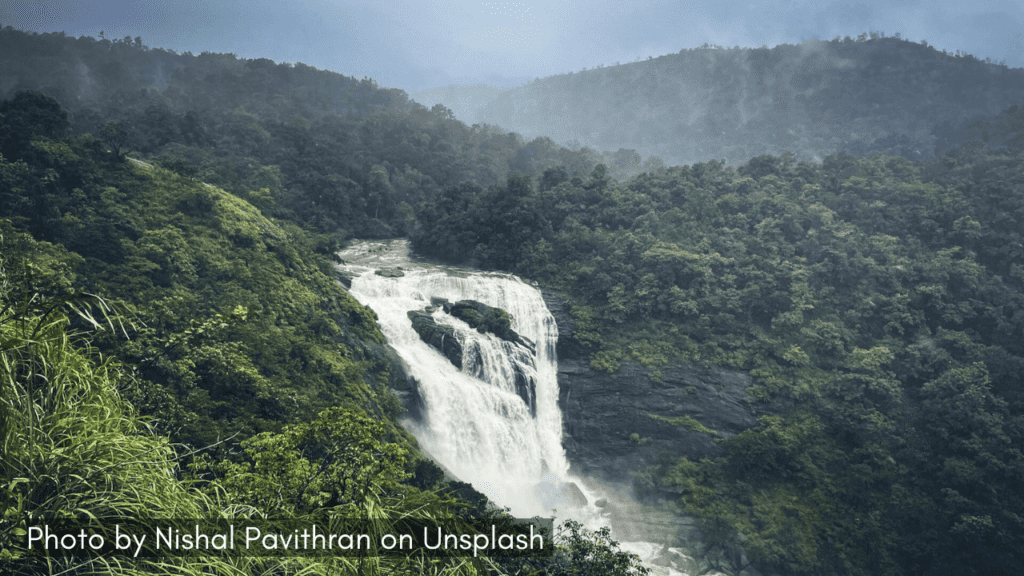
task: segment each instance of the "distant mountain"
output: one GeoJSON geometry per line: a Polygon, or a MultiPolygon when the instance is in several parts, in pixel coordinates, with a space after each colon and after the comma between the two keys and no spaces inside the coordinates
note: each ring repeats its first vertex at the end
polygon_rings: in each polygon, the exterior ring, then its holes
{"type": "Polygon", "coordinates": [[[549,77],[503,92],[479,111],[476,120],[518,132],[528,138],[545,135],[560,143],[576,143],[601,150],[634,149],[644,156],[657,155],[670,164],[687,164],[716,158],[738,164],[760,154],[779,154],[790,151],[805,159],[821,158],[837,151],[860,153],[882,151],[917,158],[931,156],[937,146],[944,147],[956,138],[957,128],[979,118],[990,118],[1012,105],[1024,102],[1024,71],[983,61],[969,55],[940,52],[924,43],[864,35],[856,40],[813,41],[760,49],[704,47],[638,62],[549,77]]]}
{"type": "Polygon", "coordinates": [[[471,85],[450,85],[409,93],[410,98],[430,109],[437,104],[441,104],[451,110],[457,119],[469,125],[478,123],[477,115],[479,110],[491,102],[501,94],[509,90],[509,88],[485,84],[475,84],[471,85]]]}

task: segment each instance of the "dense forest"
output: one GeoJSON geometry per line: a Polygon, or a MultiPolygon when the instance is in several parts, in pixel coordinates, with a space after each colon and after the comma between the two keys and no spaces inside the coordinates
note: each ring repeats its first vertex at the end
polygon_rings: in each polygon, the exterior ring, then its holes
{"type": "Polygon", "coordinates": [[[563,144],[574,142],[601,150],[621,151],[619,162],[628,161],[628,150],[645,157],[658,156],[670,165],[721,159],[734,166],[761,154],[793,153],[801,160],[819,160],[837,151],[860,155],[875,152],[921,159],[962,143],[969,126],[980,118],[988,119],[1012,105],[1023,103],[1024,71],[977,59],[967,53],[938,51],[926,44],[875,33],[826,41],[810,40],[797,45],[754,48],[706,46],[634,62],[611,63],[595,68],[551,76],[494,95],[469,88],[435,92],[430,102],[449,102],[475,114],[471,121],[493,124],[531,137],[543,135],[563,144]],[[473,99],[471,108],[458,100],[473,99]]]}
{"type": "MultiPolygon", "coordinates": [[[[348,237],[410,237],[417,252],[442,260],[514,272],[565,294],[592,367],[614,373],[624,360],[638,360],[654,375],[671,360],[749,371],[759,424],[735,436],[720,435],[694,419],[677,422],[714,438],[721,456],[695,462],[669,454],[634,478],[639,494],[670,499],[701,521],[706,556],[729,575],[750,568],[777,574],[992,574],[1013,572],[1024,549],[1024,399],[1018,382],[1024,363],[1024,109],[1008,108],[957,132],[965,142],[930,159],[834,154],[815,162],[784,151],[756,150],[733,167],[715,159],[670,168],[653,162],[628,180],[591,148],[571,149],[457,121],[443,105],[427,109],[397,90],[309,67],[205,53],[197,56],[147,48],[139,38],[113,41],[6,30],[0,31],[0,418],[4,454],[0,467],[0,570],[15,573],[313,573],[620,574],[645,572],[607,537],[566,524],[555,557],[516,563],[503,559],[430,558],[63,560],[49,566],[24,559],[23,530],[32,519],[90,513],[99,517],[303,515],[322,513],[369,518],[498,515],[471,488],[445,478],[395,421],[402,408],[388,388],[404,376],[369,310],[353,300],[336,280],[331,258],[348,237]]],[[[881,52],[924,48],[880,41],[860,43],[881,52]]]]}
{"type": "Polygon", "coordinates": [[[114,42],[7,30],[0,35],[7,93],[0,103],[0,427],[3,449],[0,471],[0,572],[16,574],[310,574],[539,573],[588,574],[644,571],[603,532],[592,533],[572,523],[559,528],[555,555],[525,559],[460,557],[224,558],[35,557],[26,550],[25,530],[43,520],[94,517],[107,522],[159,518],[362,518],[382,534],[398,519],[502,518],[505,514],[422,456],[413,438],[395,423],[403,408],[388,386],[406,377],[368,309],[348,295],[334,274],[335,252],[348,235],[392,236],[414,225],[412,205],[427,201],[444,185],[464,179],[493,183],[533,161],[573,163],[572,152],[556,158],[524,157],[522,139],[458,124],[441,107],[431,111],[409,103],[402,93],[311,68],[207,54],[195,57],[145,48],[137,38],[114,42]]]}
{"type": "Polygon", "coordinates": [[[584,180],[550,169],[536,185],[522,177],[488,190],[466,187],[447,190],[440,202],[422,205],[413,245],[423,253],[514,271],[572,295],[579,345],[589,348],[593,367],[614,372],[623,360],[639,361],[654,373],[672,359],[750,372],[761,416],[757,427],[725,438],[692,418],[676,423],[711,435],[723,449],[722,457],[695,462],[671,457],[636,478],[640,491],[678,499],[683,509],[702,518],[709,548],[732,571],[741,569],[744,549],[755,566],[785,574],[988,574],[1004,572],[1021,561],[1024,470],[1024,400],[1019,383],[1024,361],[1024,245],[1021,241],[1024,109],[1012,109],[987,130],[1003,134],[996,151],[976,143],[925,163],[892,156],[830,156],[820,163],[797,161],[792,155],[760,156],[735,169],[714,161],[647,173],[622,184],[609,180],[602,165],[584,180]]]}

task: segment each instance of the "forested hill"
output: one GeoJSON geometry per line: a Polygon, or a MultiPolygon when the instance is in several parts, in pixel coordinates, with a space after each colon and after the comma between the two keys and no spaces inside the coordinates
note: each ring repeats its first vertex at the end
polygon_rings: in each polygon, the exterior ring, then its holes
{"type": "Polygon", "coordinates": [[[896,153],[913,158],[930,157],[936,147],[945,148],[957,143],[960,125],[982,116],[989,117],[1024,100],[1024,71],[984,61],[965,54],[951,54],[917,43],[872,34],[859,37],[755,49],[701,47],[638,62],[611,65],[544,78],[506,92],[479,110],[476,120],[519,132],[528,137],[545,135],[560,143],[575,141],[602,150],[633,149],[643,156],[657,155],[670,165],[722,159],[736,165],[760,154],[795,153],[801,159],[820,159],[835,151],[896,153]]]}
{"type": "Polygon", "coordinates": [[[115,40],[22,32],[9,27],[0,31],[0,99],[10,99],[20,92],[36,90],[56,99],[70,114],[71,132],[99,135],[105,124],[107,144],[149,157],[155,163],[246,197],[268,213],[294,219],[340,238],[348,235],[385,237],[406,234],[415,204],[433,198],[443,187],[470,180],[486,187],[504,182],[510,173],[538,175],[546,168],[562,165],[575,175],[585,176],[601,160],[593,150],[568,150],[543,139],[533,142],[484,126],[466,127],[441,105],[428,109],[410,100],[402,90],[380,88],[372,79],[358,79],[304,65],[242,59],[230,54],[184,54],[146,47],[140,38],[115,40]]]}
{"type": "Polygon", "coordinates": [[[185,55],[145,47],[139,38],[110,41],[6,30],[0,33],[0,459],[0,574],[74,573],[79,574],[485,574],[543,572],[581,573],[590,562],[566,551],[582,544],[632,565],[632,558],[576,530],[552,557],[520,562],[480,558],[178,558],[32,557],[24,535],[42,519],[82,516],[117,522],[195,518],[372,519],[373,530],[389,531],[396,518],[434,519],[489,514],[485,499],[466,485],[448,480],[395,421],[402,408],[389,386],[405,384],[404,372],[380,331],[373,312],[355,301],[339,283],[331,260],[348,235],[396,236],[415,226],[413,205],[432,202],[441,190],[468,180],[494,186],[512,172],[531,174],[557,163],[579,174],[593,167],[592,157],[459,123],[442,106],[431,110],[409,102],[403,93],[314,68],[213,54],[185,55]]]}
{"type": "MultiPolygon", "coordinates": [[[[1024,169],[1024,110],[1016,107],[986,129],[1003,135],[996,151],[973,144],[925,162],[890,156],[830,156],[820,163],[796,161],[792,155],[758,157],[736,168],[715,161],[646,173],[623,184],[609,180],[601,166],[585,181],[551,173],[537,186],[523,178],[491,190],[446,190],[444,202],[422,206],[413,246],[417,251],[517,272],[570,295],[574,340],[565,344],[587,352],[592,370],[615,373],[628,362],[646,368],[656,382],[680,363],[739,369],[752,376],[758,424],[735,435],[711,429],[702,412],[672,422],[713,439],[720,449],[718,457],[693,461],[622,430],[622,443],[660,463],[635,475],[638,490],[678,501],[684,510],[700,518],[708,556],[724,574],[739,574],[749,561],[765,573],[803,575],[981,575],[1015,573],[1024,559],[1024,396],[1020,375],[1024,365],[1024,169]]],[[[622,397],[637,393],[630,380],[618,373],[622,397]]]]}

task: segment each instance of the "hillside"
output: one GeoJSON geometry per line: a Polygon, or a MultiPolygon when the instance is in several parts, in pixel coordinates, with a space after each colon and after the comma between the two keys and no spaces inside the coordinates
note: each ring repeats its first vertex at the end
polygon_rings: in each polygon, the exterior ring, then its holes
{"type": "Polygon", "coordinates": [[[566,381],[578,405],[588,386],[601,387],[604,398],[589,402],[601,415],[571,415],[566,418],[591,437],[576,435],[573,446],[629,455],[600,461],[629,465],[637,489],[655,498],[670,498],[700,519],[708,556],[727,574],[740,573],[748,558],[759,570],[780,574],[992,574],[1010,571],[1021,561],[1024,470],[1024,398],[1020,386],[1024,274],[1021,129],[1024,113],[1019,108],[1000,116],[1001,124],[987,129],[1015,135],[997,151],[974,144],[925,163],[892,156],[829,156],[820,163],[763,155],[735,168],[714,161],[648,173],[624,183],[609,181],[602,165],[586,180],[551,177],[536,186],[523,178],[484,192],[450,191],[445,203],[422,206],[412,244],[420,252],[517,272],[569,295],[570,342],[559,341],[560,354],[576,362],[566,381]],[[741,418],[721,418],[724,397],[743,398],[726,381],[747,378],[757,423],[737,431],[741,418]],[[707,403],[669,419],[659,416],[692,393],[707,403]],[[711,448],[684,442],[670,427],[683,427],[711,448]],[[687,383],[683,371],[706,371],[687,383]]]}
{"type": "Polygon", "coordinates": [[[766,49],[703,47],[633,63],[612,65],[544,78],[503,93],[480,109],[475,120],[521,133],[528,138],[544,135],[560,143],[575,142],[601,150],[633,149],[645,157],[656,155],[671,165],[722,159],[735,165],[761,154],[795,153],[799,159],[820,159],[839,150],[859,154],[875,151],[900,154],[912,158],[931,157],[936,147],[945,148],[959,143],[957,127],[981,117],[990,117],[1012,105],[1024,103],[1024,71],[982,61],[968,55],[943,53],[922,44],[897,39],[865,36],[857,40],[812,41],[766,49]]]}
{"type": "Polygon", "coordinates": [[[484,84],[475,84],[473,85],[450,85],[410,93],[409,97],[429,108],[437,104],[441,104],[452,111],[456,118],[468,125],[476,124],[479,110],[509,88],[484,84]]]}
{"type": "Polygon", "coordinates": [[[70,132],[98,134],[108,124],[107,142],[120,150],[130,150],[176,172],[208,182],[252,200],[269,214],[289,218],[341,239],[349,236],[384,237],[406,234],[414,205],[433,198],[442,188],[471,180],[485,187],[503,182],[512,172],[537,176],[546,168],[564,164],[574,175],[585,176],[599,160],[589,151],[570,151],[543,140],[533,143],[489,127],[470,127],[460,122],[444,106],[425,107],[411,101],[402,90],[381,88],[370,78],[358,79],[300,64],[278,63],[265,59],[246,60],[230,54],[183,54],[146,47],[140,38],[113,40],[22,32],[8,27],[0,31],[0,99],[12,99],[17,92],[38,91],[56,99],[69,113],[70,132]]]}
{"type": "Polygon", "coordinates": [[[566,551],[584,545],[632,567],[636,561],[598,536],[575,530],[558,539],[563,551],[538,559],[432,557],[183,557],[55,556],[28,549],[25,534],[44,517],[149,524],[159,520],[359,519],[379,536],[400,519],[474,518],[502,522],[504,515],[468,485],[448,477],[421,453],[414,438],[396,423],[403,409],[393,390],[405,384],[405,371],[381,334],[375,314],[348,295],[334,269],[341,242],[352,234],[394,236],[415,225],[412,205],[433,199],[439,189],[469,180],[492,184],[513,170],[527,173],[555,162],[573,164],[573,153],[549,146],[541,157],[517,136],[469,129],[442,107],[430,110],[409,102],[403,93],[314,68],[216,54],[186,55],[145,47],[138,38],[112,41],[0,30],[0,343],[0,436],[6,449],[0,463],[0,573],[175,574],[479,574],[551,567],[572,571],[588,563],[566,551]]]}

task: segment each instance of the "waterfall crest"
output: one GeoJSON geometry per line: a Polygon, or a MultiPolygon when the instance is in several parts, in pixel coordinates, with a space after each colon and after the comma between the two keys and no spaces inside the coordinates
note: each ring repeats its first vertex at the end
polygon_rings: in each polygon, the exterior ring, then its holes
{"type": "Polygon", "coordinates": [[[517,516],[550,515],[554,509],[562,510],[587,503],[569,476],[569,467],[562,444],[562,419],[558,404],[557,361],[556,355],[557,327],[538,290],[512,275],[472,271],[413,261],[409,256],[406,240],[358,243],[340,254],[345,263],[341,269],[352,277],[351,294],[377,314],[382,331],[417,383],[425,407],[423,423],[405,422],[424,448],[447,468],[517,516]],[[440,298],[452,302],[473,300],[507,312],[512,318],[512,329],[528,342],[513,342],[477,330],[433,304],[440,298]],[[461,368],[436,348],[428,345],[414,328],[408,312],[427,312],[436,324],[453,330],[462,351],[461,368]]]}

